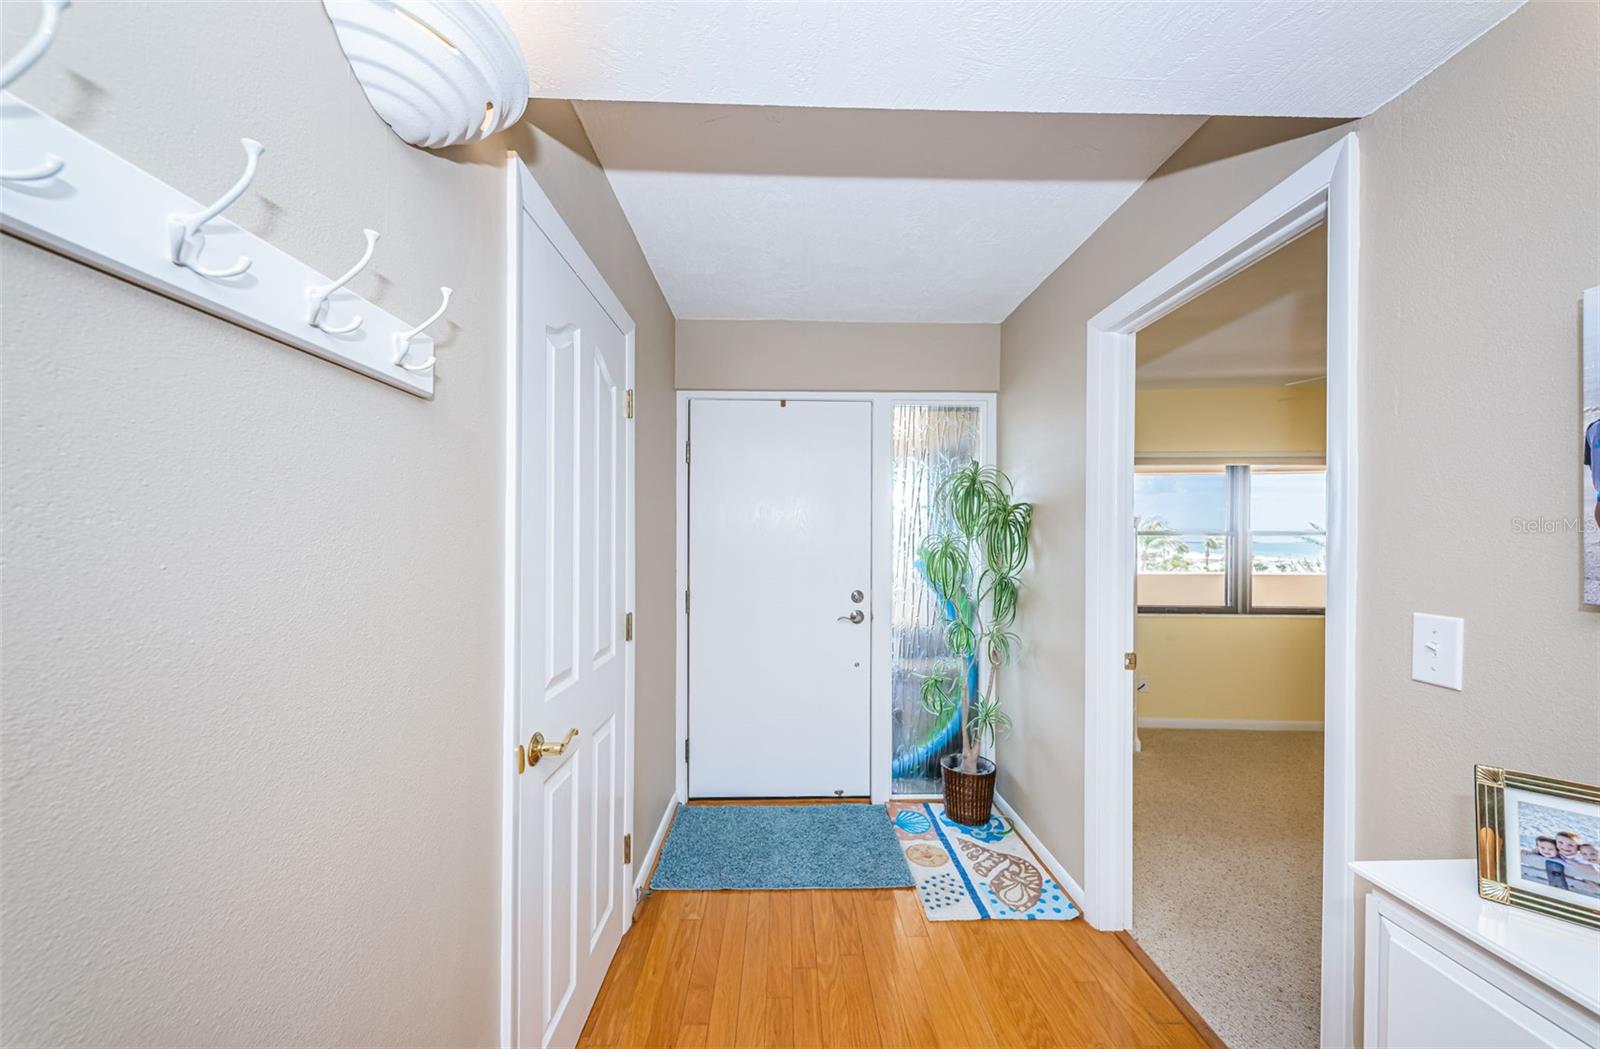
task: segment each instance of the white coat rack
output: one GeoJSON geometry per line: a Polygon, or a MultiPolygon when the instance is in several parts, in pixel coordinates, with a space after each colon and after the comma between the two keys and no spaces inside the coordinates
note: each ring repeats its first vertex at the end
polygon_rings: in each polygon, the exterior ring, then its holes
{"type": "MultiPolygon", "coordinates": [[[[443,315],[451,289],[441,288],[444,304],[421,325],[409,324],[342,288],[372,259],[380,235],[365,229],[366,249],[351,269],[332,280],[222,216],[255,179],[265,146],[244,138],[244,168],[238,180],[209,205],[201,203],[7,92],[0,95],[0,229],[256,332],[424,398],[433,397],[434,340],[422,331],[443,315]]],[[[0,88],[9,85],[47,50],[68,4],[63,0],[45,0],[41,22],[29,42],[0,72],[0,88]]]]}

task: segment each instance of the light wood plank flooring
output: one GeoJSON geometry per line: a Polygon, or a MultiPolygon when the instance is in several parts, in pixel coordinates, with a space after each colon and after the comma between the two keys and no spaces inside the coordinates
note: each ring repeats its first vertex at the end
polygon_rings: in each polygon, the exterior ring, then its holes
{"type": "Polygon", "coordinates": [[[587,1047],[862,1047],[1095,1046],[1120,1047],[1204,1047],[1206,1043],[1117,937],[1092,930],[1085,922],[927,922],[912,889],[754,892],[658,892],[647,898],[617,953],[579,1043],[587,1047]]]}

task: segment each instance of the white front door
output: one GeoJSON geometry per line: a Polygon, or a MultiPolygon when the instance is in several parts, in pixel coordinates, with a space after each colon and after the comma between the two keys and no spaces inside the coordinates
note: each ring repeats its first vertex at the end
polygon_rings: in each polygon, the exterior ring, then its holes
{"type": "Polygon", "coordinates": [[[528,750],[528,767],[516,778],[515,1044],[520,1047],[574,1046],[624,929],[628,901],[623,860],[626,687],[625,595],[630,488],[626,459],[625,413],[629,347],[624,334],[526,211],[521,211],[518,359],[516,691],[517,737],[528,750]],[[535,732],[565,751],[541,756],[530,739],[535,732]]]}
{"type": "Polygon", "coordinates": [[[861,401],[696,398],[689,408],[689,790],[692,797],[791,797],[868,795],[870,773],[872,404],[861,401]]]}

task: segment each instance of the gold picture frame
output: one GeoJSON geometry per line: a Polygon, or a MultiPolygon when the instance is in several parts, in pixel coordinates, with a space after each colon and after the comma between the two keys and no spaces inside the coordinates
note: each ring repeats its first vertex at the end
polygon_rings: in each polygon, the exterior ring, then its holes
{"type": "MultiPolygon", "coordinates": [[[[1486,900],[1516,906],[1600,930],[1600,894],[1591,903],[1579,901],[1588,891],[1575,892],[1537,885],[1523,873],[1520,846],[1508,840],[1508,813],[1506,792],[1529,793],[1584,805],[1600,806],[1600,786],[1551,778],[1479,764],[1475,769],[1475,798],[1479,895],[1486,900]],[[1508,857],[1508,847],[1517,849],[1518,863],[1513,867],[1508,857]]],[[[1557,808],[1561,806],[1535,804],[1534,808],[1557,808]]],[[[1594,817],[1583,815],[1576,818],[1590,821],[1594,817]]],[[[1511,814],[1513,825],[1519,816],[1511,814]]]]}

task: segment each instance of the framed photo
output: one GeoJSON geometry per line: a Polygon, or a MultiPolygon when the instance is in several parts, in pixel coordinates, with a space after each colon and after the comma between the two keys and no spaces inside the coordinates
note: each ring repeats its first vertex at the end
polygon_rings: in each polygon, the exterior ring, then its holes
{"type": "Polygon", "coordinates": [[[1556,779],[1480,765],[1475,768],[1479,895],[1487,900],[1525,908],[1600,930],[1600,786],[1556,779]]]}

